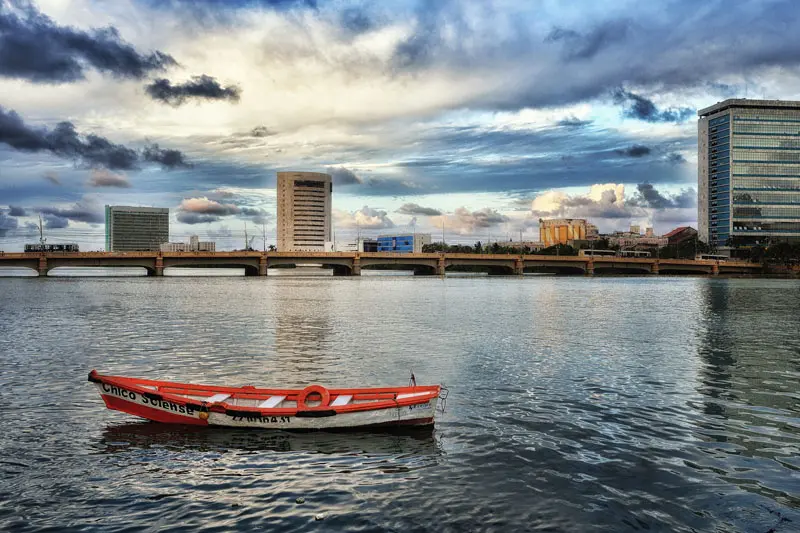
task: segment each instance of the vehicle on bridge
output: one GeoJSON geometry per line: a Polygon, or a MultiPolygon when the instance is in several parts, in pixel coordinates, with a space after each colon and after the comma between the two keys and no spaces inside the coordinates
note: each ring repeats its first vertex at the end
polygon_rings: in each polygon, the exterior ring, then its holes
{"type": "Polygon", "coordinates": [[[386,388],[328,389],[320,385],[310,385],[301,390],[257,388],[251,385],[240,387],[210,386],[102,375],[92,370],[87,379],[96,386],[107,407],[157,422],[209,426],[250,427],[285,430],[298,429],[333,429],[384,426],[433,426],[437,401],[446,399],[447,389],[440,386],[417,386],[412,373],[411,386],[386,388]]]}
{"type": "Polygon", "coordinates": [[[67,244],[26,244],[24,250],[26,253],[35,252],[79,252],[79,245],[74,243],[67,244]]]}
{"type": "Polygon", "coordinates": [[[724,255],[714,254],[698,254],[695,256],[695,260],[705,260],[722,261],[726,261],[730,259],[730,257],[724,255]]]}
{"type": "Polygon", "coordinates": [[[619,257],[647,258],[651,257],[651,251],[631,250],[621,250],[619,253],[619,257]]]}
{"type": "Polygon", "coordinates": [[[579,256],[594,257],[605,257],[607,256],[612,257],[617,255],[617,252],[614,250],[608,250],[604,249],[600,250],[588,249],[581,249],[578,254],[579,256]]]}

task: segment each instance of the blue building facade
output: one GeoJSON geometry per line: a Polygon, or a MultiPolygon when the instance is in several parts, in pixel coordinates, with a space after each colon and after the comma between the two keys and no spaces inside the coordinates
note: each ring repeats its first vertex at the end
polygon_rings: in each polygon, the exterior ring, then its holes
{"type": "Polygon", "coordinates": [[[401,235],[399,236],[381,236],[377,237],[377,252],[383,252],[408,253],[414,253],[414,235],[401,235]]]}
{"type": "Polygon", "coordinates": [[[721,248],[770,244],[776,241],[800,241],[800,102],[732,99],[699,111],[698,138],[698,223],[700,238],[715,248],[721,248]]]}

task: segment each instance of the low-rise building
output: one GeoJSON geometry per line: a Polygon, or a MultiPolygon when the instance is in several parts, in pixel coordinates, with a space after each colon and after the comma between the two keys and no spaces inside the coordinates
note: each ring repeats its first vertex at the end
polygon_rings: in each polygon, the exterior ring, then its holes
{"type": "Polygon", "coordinates": [[[160,252],[185,252],[189,251],[198,252],[215,252],[216,243],[212,241],[200,241],[198,235],[191,235],[188,243],[174,242],[162,243],[160,246],[160,252]]]}
{"type": "Polygon", "coordinates": [[[378,241],[375,239],[364,238],[360,238],[353,242],[344,244],[342,251],[351,252],[378,252],[378,241]]]}
{"type": "Polygon", "coordinates": [[[676,228],[664,235],[670,245],[676,245],[688,240],[692,240],[698,236],[698,231],[690,226],[685,226],[676,228]]]}
{"type": "Polygon", "coordinates": [[[377,238],[377,252],[410,253],[421,253],[424,245],[431,244],[431,234],[414,233],[414,234],[380,235],[377,238]]]}

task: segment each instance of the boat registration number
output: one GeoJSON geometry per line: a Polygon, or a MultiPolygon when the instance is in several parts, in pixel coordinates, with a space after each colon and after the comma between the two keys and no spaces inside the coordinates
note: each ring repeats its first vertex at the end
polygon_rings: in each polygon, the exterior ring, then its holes
{"type": "Polygon", "coordinates": [[[288,423],[291,421],[291,417],[281,416],[237,416],[232,416],[233,422],[244,422],[267,423],[288,423]]]}

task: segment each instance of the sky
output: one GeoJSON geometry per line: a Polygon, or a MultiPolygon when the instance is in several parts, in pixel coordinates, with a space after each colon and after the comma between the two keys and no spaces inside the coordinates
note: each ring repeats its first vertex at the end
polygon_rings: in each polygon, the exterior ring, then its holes
{"type": "Polygon", "coordinates": [[[275,172],[286,170],[329,172],[334,178],[333,214],[335,238],[341,244],[359,235],[415,231],[463,244],[489,240],[538,240],[538,219],[556,217],[587,218],[605,232],[650,225],[660,234],[682,225],[696,226],[697,111],[727,98],[800,99],[800,38],[800,11],[794,1],[526,1],[171,0],[0,0],[0,250],[15,251],[37,240],[39,215],[49,243],[78,242],[84,250],[103,249],[105,204],[170,207],[171,241],[186,241],[191,234],[217,241],[219,249],[243,248],[245,229],[258,246],[275,242],[275,172]]]}

